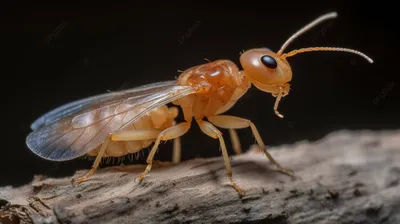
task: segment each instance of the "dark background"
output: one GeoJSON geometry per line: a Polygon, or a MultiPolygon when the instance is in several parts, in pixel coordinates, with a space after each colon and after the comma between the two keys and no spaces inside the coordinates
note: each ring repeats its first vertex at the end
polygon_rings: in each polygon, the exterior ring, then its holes
{"type": "MultiPolygon", "coordinates": [[[[34,155],[25,145],[25,138],[30,131],[30,123],[45,112],[70,101],[97,94],[175,78],[179,74],[176,70],[183,70],[198,64],[205,63],[204,59],[229,59],[238,64],[240,51],[257,47],[268,47],[276,52],[288,37],[310,21],[327,12],[337,11],[340,17],[320,25],[307,33],[291,44],[287,50],[312,46],[333,46],[353,48],[364,52],[376,61],[371,65],[361,57],[347,53],[321,52],[302,54],[288,59],[293,69],[292,92],[281,101],[280,112],[285,115],[284,119],[277,118],[272,109],[275,98],[253,87],[229,113],[250,119],[257,125],[262,136],[267,145],[289,144],[303,139],[316,140],[335,130],[346,129],[394,129],[400,127],[398,58],[395,54],[398,47],[398,27],[394,5],[380,1],[319,1],[315,3],[279,1],[267,1],[261,2],[245,1],[222,3],[199,1],[197,4],[163,3],[150,2],[147,7],[134,3],[130,5],[102,5],[98,3],[86,6],[78,5],[17,4],[3,8],[7,17],[3,19],[2,52],[5,56],[2,76],[3,116],[0,175],[0,185],[18,185],[29,182],[35,173],[55,176],[70,175],[78,168],[90,168],[91,162],[79,159],[61,163],[46,161],[34,155]],[[45,39],[54,32],[59,34],[51,40],[45,39]],[[191,33],[182,38],[191,29],[191,33]]],[[[182,139],[184,160],[196,157],[220,156],[218,142],[201,133],[196,124],[182,139]]],[[[255,142],[249,129],[239,130],[244,150],[255,142]]],[[[155,159],[170,160],[172,143],[162,145],[155,159]]],[[[225,138],[229,147],[229,138],[225,138]]]]}

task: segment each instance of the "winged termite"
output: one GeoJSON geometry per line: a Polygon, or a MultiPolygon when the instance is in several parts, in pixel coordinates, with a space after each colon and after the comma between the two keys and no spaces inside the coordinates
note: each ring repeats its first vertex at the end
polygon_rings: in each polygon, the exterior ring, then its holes
{"type": "MultiPolygon", "coordinates": [[[[260,148],[273,164],[283,173],[293,175],[293,171],[280,165],[269,153],[256,127],[250,120],[221,114],[227,111],[245,94],[252,84],[257,88],[265,92],[271,93],[276,99],[273,109],[279,117],[283,117],[277,110],[280,99],[289,94],[292,72],[287,58],[303,52],[318,51],[337,51],[354,53],[363,57],[372,63],[372,59],[358,51],[345,48],[321,47],[302,48],[288,53],[283,53],[287,46],[296,38],[311,28],[328,19],[334,18],[338,15],[334,12],[319,17],[298,31],[288,39],[277,53],[265,48],[250,49],[241,54],[240,62],[244,70],[240,70],[231,60],[218,60],[193,67],[183,71],[177,80],[162,82],[118,92],[104,94],[71,103],[54,110],[44,115],[32,124],[33,131],[27,138],[27,145],[36,154],[46,159],[59,161],[73,159],[91,152],[98,156],[89,173],[79,179],[78,182],[83,181],[95,171],[102,157],[116,151],[110,150],[116,142],[147,140],[154,142],[147,159],[148,164],[145,170],[138,178],[140,182],[151,169],[154,156],[161,141],[166,141],[178,138],[183,135],[189,130],[194,119],[202,131],[211,137],[219,140],[221,149],[230,181],[239,194],[245,193],[236,183],[233,178],[229,158],[223,137],[217,127],[230,129],[234,147],[238,153],[240,144],[234,129],[250,128],[260,148]],[[184,121],[175,125],[171,122],[156,131],[145,128],[135,130],[131,128],[134,123],[146,117],[159,108],[171,102],[180,106],[183,112],[184,121]]],[[[160,110],[169,111],[165,108],[160,110]]]]}

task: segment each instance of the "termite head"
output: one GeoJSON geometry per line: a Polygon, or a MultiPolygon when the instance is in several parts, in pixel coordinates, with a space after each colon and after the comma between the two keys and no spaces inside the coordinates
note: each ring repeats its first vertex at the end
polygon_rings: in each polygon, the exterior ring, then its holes
{"type": "Polygon", "coordinates": [[[241,55],[240,60],[244,72],[247,77],[251,83],[259,89],[266,92],[272,93],[273,96],[278,96],[280,92],[284,93],[281,95],[287,95],[289,91],[289,83],[292,78],[292,73],[291,68],[288,62],[285,58],[281,58],[274,52],[266,48],[257,48],[255,49],[251,49],[245,52],[241,55]]]}
{"type": "Polygon", "coordinates": [[[274,107],[274,111],[279,117],[284,118],[277,110],[278,105],[281,98],[289,94],[290,86],[289,82],[292,80],[292,70],[286,58],[293,56],[300,53],[315,51],[337,51],[353,53],[363,57],[371,63],[373,63],[373,60],[361,52],[351,49],[346,48],[328,47],[315,47],[303,48],[291,51],[288,53],[282,53],[285,49],[292,41],[305,32],[320,23],[328,19],[337,18],[337,12],[332,12],[319,17],[308,24],[291,36],[282,46],[280,50],[276,53],[267,48],[257,48],[248,50],[241,54],[240,58],[240,62],[243,68],[243,72],[251,83],[260,90],[271,93],[276,99],[274,107]]]}

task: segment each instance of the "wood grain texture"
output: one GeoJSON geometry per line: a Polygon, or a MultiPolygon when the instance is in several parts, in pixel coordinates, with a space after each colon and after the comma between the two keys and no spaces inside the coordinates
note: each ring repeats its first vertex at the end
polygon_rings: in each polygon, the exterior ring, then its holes
{"type": "MultiPolygon", "coordinates": [[[[0,223],[185,223],[400,223],[400,130],[392,131],[347,131],[343,130],[331,134],[316,142],[301,141],[295,144],[276,147],[270,149],[271,154],[283,165],[292,168],[296,175],[294,179],[279,172],[275,168],[262,153],[252,150],[238,156],[232,156],[233,175],[240,186],[245,189],[246,195],[241,198],[229,183],[222,158],[198,159],[186,161],[178,165],[172,165],[167,163],[156,165],[140,185],[134,179],[145,167],[141,165],[122,166],[100,169],[87,181],[77,186],[70,185],[71,177],[57,179],[38,176],[30,183],[20,188],[0,187],[0,223]]],[[[78,171],[76,175],[84,174],[87,170],[78,171]]]]}

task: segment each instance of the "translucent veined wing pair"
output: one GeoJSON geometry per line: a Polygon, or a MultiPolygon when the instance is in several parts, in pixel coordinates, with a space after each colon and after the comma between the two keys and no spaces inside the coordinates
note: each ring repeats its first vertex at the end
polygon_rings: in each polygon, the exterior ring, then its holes
{"type": "Polygon", "coordinates": [[[117,92],[107,93],[72,102],[57,108],[43,115],[33,122],[31,126],[33,131],[27,136],[26,143],[30,150],[39,156],[46,159],[56,161],[61,161],[70,160],[84,155],[98,146],[103,142],[107,135],[121,130],[153,109],[171,102],[187,95],[194,93],[195,89],[189,86],[178,85],[176,80],[155,83],[117,92]]]}

